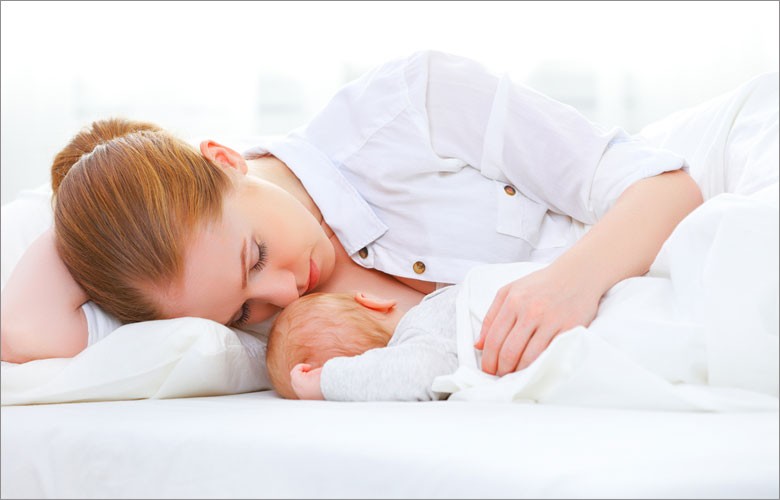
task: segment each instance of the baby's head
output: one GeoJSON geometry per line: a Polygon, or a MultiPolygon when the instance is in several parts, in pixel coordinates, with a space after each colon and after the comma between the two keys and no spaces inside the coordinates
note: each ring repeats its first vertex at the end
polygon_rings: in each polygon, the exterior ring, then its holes
{"type": "Polygon", "coordinates": [[[386,346],[401,314],[395,308],[395,301],[367,297],[361,293],[352,294],[342,293],[316,293],[304,296],[289,305],[278,315],[271,328],[268,339],[266,358],[268,373],[274,389],[280,396],[290,399],[296,399],[290,380],[290,372],[297,363],[306,363],[317,369],[333,357],[358,355],[371,349],[386,346]]]}

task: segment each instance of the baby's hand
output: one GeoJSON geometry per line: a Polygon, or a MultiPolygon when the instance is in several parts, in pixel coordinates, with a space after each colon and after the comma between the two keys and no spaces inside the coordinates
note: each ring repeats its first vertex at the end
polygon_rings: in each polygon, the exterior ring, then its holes
{"type": "Polygon", "coordinates": [[[302,400],[322,400],[324,399],[320,386],[320,381],[322,368],[312,369],[310,364],[300,363],[293,367],[290,373],[291,379],[291,383],[293,390],[298,398],[302,400]]]}

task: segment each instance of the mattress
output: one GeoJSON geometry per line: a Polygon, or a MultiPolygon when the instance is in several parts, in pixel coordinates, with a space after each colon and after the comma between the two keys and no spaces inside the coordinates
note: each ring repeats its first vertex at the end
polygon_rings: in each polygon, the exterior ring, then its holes
{"type": "Polygon", "coordinates": [[[706,413],[633,411],[541,405],[462,402],[397,403],[345,403],[281,400],[273,391],[213,397],[3,407],[2,412],[2,498],[590,498],[778,498],[778,413],[706,413]]]}

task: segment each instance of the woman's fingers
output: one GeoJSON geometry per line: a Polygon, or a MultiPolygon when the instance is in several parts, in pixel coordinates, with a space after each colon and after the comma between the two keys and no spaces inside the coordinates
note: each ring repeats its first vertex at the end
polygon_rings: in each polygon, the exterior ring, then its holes
{"type": "Polygon", "coordinates": [[[549,322],[550,316],[543,305],[536,301],[527,300],[523,301],[515,300],[510,296],[505,296],[503,301],[497,309],[491,322],[490,327],[486,329],[484,324],[479,340],[476,345],[477,349],[482,347],[482,370],[487,373],[500,376],[525,368],[533,362],[547,347],[556,334],[560,331],[558,324],[549,322]]]}
{"type": "Polygon", "coordinates": [[[482,371],[495,375],[502,375],[526,368],[547,348],[556,335],[578,325],[588,326],[596,315],[600,297],[585,288],[573,285],[570,279],[550,266],[527,275],[501,288],[484,318],[479,338],[474,347],[482,350],[482,371]]]}
{"type": "Polygon", "coordinates": [[[540,356],[549,345],[557,334],[560,333],[560,329],[546,326],[544,327],[539,327],[530,338],[515,369],[521,370],[527,367],[540,356]]]}
{"type": "Polygon", "coordinates": [[[487,334],[490,330],[497,315],[503,309],[506,296],[506,288],[501,288],[498,292],[483,320],[479,338],[478,339],[474,346],[477,349],[482,350],[484,349],[485,341],[487,334]]]}
{"type": "Polygon", "coordinates": [[[506,308],[503,308],[498,314],[492,324],[490,330],[485,333],[484,337],[482,359],[482,370],[488,374],[495,375],[498,368],[498,357],[506,338],[515,324],[515,314],[506,308]]]}
{"type": "Polygon", "coordinates": [[[499,352],[496,375],[501,376],[526,368],[538,358],[550,344],[556,335],[561,332],[559,328],[547,325],[534,323],[522,323],[518,320],[505,338],[499,352]]]}
{"type": "Polygon", "coordinates": [[[496,375],[501,376],[516,371],[519,363],[529,341],[534,336],[536,325],[518,320],[504,341],[498,356],[498,365],[496,375]]]}

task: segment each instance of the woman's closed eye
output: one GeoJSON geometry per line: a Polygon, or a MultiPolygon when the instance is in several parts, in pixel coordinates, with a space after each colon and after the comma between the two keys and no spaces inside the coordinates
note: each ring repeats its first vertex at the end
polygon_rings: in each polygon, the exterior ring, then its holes
{"type": "Polygon", "coordinates": [[[266,263],[267,259],[267,250],[266,245],[263,241],[263,243],[256,243],[258,250],[258,259],[252,268],[253,271],[258,271],[262,270],[266,263]]]}
{"type": "MultiPolygon", "coordinates": [[[[259,272],[265,267],[267,260],[267,248],[265,242],[256,242],[256,246],[258,250],[258,257],[256,263],[252,266],[251,271],[259,272]]],[[[231,323],[231,326],[240,328],[246,325],[249,318],[249,307],[247,302],[244,302],[241,306],[239,318],[231,323]]]]}
{"type": "Polygon", "coordinates": [[[249,318],[249,308],[246,302],[242,304],[239,318],[232,323],[231,326],[238,328],[245,326],[249,318]]]}

